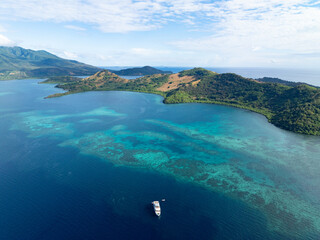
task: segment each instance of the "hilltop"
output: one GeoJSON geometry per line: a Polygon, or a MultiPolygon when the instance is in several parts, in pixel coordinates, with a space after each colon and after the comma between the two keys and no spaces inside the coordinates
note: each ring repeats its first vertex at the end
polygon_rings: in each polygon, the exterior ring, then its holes
{"type": "Polygon", "coordinates": [[[121,76],[142,76],[146,75],[163,74],[172,74],[172,72],[170,71],[164,71],[148,66],[143,66],[145,67],[130,68],[117,71],[115,70],[109,70],[109,71],[121,76]]]}
{"type": "Polygon", "coordinates": [[[101,69],[93,66],[78,62],[77,61],[64,59],[43,50],[36,51],[19,47],[0,47],[0,80],[16,79],[29,78],[41,78],[53,76],[76,75],[91,75],[101,70],[101,69]]]}
{"type": "Polygon", "coordinates": [[[280,128],[299,133],[314,135],[320,135],[320,89],[304,84],[300,84],[296,86],[290,86],[278,83],[272,83],[262,82],[231,73],[220,74],[201,68],[189,69],[176,74],[158,74],[139,78],[132,80],[124,79],[108,71],[102,71],[88,78],[83,79],[79,81],[73,81],[66,83],[61,82],[58,86],[69,92],[49,96],[54,97],[79,92],[96,90],[136,91],[140,92],[155,93],[164,96],[164,103],[187,103],[192,102],[222,104],[251,110],[265,115],[269,121],[280,128]]]}

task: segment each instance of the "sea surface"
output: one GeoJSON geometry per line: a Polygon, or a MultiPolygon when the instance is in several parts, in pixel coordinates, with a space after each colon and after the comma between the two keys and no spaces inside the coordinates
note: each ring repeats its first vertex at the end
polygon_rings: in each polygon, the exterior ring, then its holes
{"type": "Polygon", "coordinates": [[[38,84],[41,80],[0,81],[0,240],[95,239],[246,239],[320,239],[320,137],[301,135],[282,130],[269,123],[264,116],[246,110],[210,104],[190,104],[164,105],[161,96],[149,94],[128,92],[89,92],[48,99],[43,97],[62,91],[49,84],[38,84]],[[158,219],[153,212],[151,201],[161,199],[162,215],[158,219]]]}

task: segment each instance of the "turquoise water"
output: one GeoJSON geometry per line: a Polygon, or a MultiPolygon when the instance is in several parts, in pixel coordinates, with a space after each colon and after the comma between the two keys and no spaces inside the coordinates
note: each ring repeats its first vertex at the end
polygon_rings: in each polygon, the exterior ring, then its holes
{"type": "Polygon", "coordinates": [[[37,80],[0,82],[0,239],[175,239],[179,238],[190,239],[320,239],[320,138],[296,134],[274,127],[261,115],[244,110],[224,106],[201,104],[164,105],[160,96],[140,93],[120,92],[90,92],[49,99],[42,98],[60,90],[50,85],[39,85],[37,80]],[[150,202],[166,198],[162,206],[163,213],[160,219],[154,216],[150,202]]]}

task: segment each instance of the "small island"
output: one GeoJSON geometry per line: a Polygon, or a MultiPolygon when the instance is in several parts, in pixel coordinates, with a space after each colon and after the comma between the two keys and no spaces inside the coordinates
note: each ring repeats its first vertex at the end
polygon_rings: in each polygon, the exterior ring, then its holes
{"type": "Polygon", "coordinates": [[[48,97],[56,97],[74,93],[89,91],[131,91],[160,94],[164,97],[164,103],[170,104],[175,103],[206,103],[221,104],[250,110],[264,115],[272,123],[280,128],[298,133],[313,135],[320,135],[320,89],[303,83],[293,84],[286,84],[270,81],[265,82],[240,76],[236,74],[230,73],[219,74],[202,68],[195,68],[190,70],[186,70],[176,74],[157,74],[149,76],[144,76],[136,79],[130,80],[122,78],[117,75],[106,70],[97,73],[87,78],[74,80],[61,78],[60,81],[55,80],[57,87],[62,88],[68,92],[55,94],[48,97]]]}
{"type": "Polygon", "coordinates": [[[115,70],[107,70],[118,75],[123,76],[142,76],[146,75],[163,74],[172,74],[172,72],[170,71],[163,71],[159,69],[154,68],[149,66],[145,66],[143,67],[129,68],[117,71],[115,70]]]}

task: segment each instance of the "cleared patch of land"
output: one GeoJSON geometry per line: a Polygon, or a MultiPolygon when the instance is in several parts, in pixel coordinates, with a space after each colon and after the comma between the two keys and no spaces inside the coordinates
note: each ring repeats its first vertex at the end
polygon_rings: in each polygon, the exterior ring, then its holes
{"type": "Polygon", "coordinates": [[[176,89],[177,89],[185,84],[189,83],[196,80],[197,79],[193,76],[186,76],[180,77],[179,73],[175,74],[173,74],[169,76],[168,82],[164,83],[163,85],[156,89],[156,90],[164,92],[170,91],[176,89]]]}

